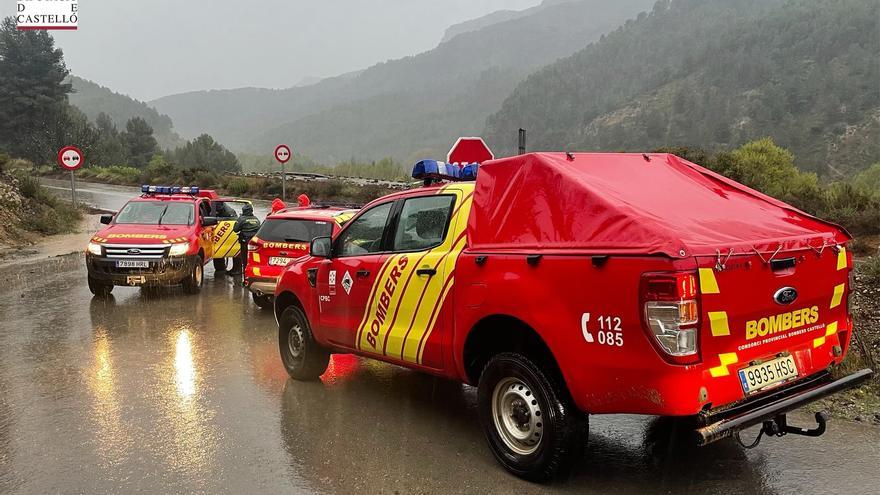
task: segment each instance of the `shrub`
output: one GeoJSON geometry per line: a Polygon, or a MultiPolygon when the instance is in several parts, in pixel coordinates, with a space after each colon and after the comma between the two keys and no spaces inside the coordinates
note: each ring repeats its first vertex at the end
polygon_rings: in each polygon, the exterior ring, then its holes
{"type": "Polygon", "coordinates": [[[876,255],[866,259],[862,262],[856,264],[856,268],[864,285],[876,287],[876,286],[880,285],[880,256],[876,255]]]}

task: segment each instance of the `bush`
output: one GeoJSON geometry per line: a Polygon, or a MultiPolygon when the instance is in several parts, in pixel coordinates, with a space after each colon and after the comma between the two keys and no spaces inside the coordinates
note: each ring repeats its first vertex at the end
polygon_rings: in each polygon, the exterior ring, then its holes
{"type": "Polygon", "coordinates": [[[17,178],[19,183],[19,190],[22,196],[32,199],[36,199],[42,194],[42,187],[40,184],[39,179],[30,175],[22,174],[17,174],[17,178]]]}
{"type": "Polygon", "coordinates": [[[865,286],[871,286],[875,287],[880,285],[880,256],[876,255],[866,259],[861,263],[856,263],[856,268],[860,276],[861,280],[865,286]]]}

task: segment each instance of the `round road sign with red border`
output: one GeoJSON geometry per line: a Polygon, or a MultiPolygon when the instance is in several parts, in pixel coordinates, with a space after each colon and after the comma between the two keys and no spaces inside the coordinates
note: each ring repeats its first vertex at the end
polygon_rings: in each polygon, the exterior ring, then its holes
{"type": "Polygon", "coordinates": [[[64,169],[73,171],[81,167],[84,162],[84,157],[82,152],[75,146],[68,146],[61,149],[58,153],[58,164],[64,169]]]}
{"type": "Polygon", "coordinates": [[[283,164],[289,161],[292,155],[290,148],[286,144],[281,144],[276,147],[274,153],[275,159],[279,162],[283,164]]]}

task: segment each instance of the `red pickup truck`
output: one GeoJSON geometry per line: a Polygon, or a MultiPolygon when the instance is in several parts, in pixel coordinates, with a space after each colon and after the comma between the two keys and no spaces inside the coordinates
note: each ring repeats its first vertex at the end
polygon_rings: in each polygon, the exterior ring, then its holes
{"type": "Polygon", "coordinates": [[[820,435],[825,429],[825,414],[816,415],[818,426],[810,431],[786,424],[785,412],[855,385],[871,376],[871,369],[840,377],[832,373],[848,351],[853,325],[848,309],[852,259],[846,247],[850,235],[838,227],[671,154],[539,153],[488,161],[477,169],[429,161],[418,163],[413,177],[424,179],[427,186],[386,196],[364,207],[336,236],[313,239],[310,254],[286,267],[277,286],[275,307],[281,357],[289,375],[296,379],[315,379],[325,371],[330,353],[353,353],[461,381],[478,387],[478,414],[493,454],[509,471],[530,480],[544,480],[575,460],[585,442],[589,414],[628,413],[692,418],[696,440],[705,445],[753,425],[762,425],[762,433],[820,435]]]}

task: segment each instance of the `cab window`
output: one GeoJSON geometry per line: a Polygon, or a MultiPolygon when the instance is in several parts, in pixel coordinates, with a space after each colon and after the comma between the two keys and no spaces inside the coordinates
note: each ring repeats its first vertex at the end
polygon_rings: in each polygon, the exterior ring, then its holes
{"type": "Polygon", "coordinates": [[[337,241],[336,250],[340,257],[356,256],[380,252],[382,251],[382,240],[386,225],[393,203],[389,202],[372,208],[350,223],[346,229],[341,233],[337,241]]]}
{"type": "Polygon", "coordinates": [[[438,195],[411,198],[404,201],[396,227],[392,249],[394,251],[418,251],[430,249],[442,244],[447,230],[455,198],[451,195],[438,195]]]}

